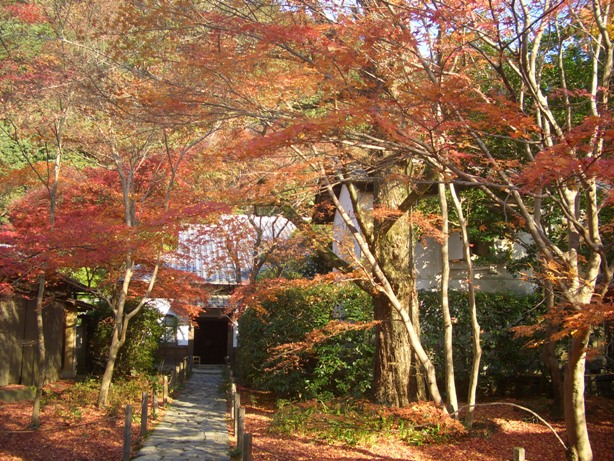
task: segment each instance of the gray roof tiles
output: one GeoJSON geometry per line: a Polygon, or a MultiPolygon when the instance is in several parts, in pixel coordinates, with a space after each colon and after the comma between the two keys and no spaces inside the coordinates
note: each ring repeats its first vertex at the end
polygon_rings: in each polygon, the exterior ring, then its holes
{"type": "Polygon", "coordinates": [[[296,229],[292,223],[283,217],[278,216],[222,215],[216,224],[198,225],[191,225],[179,233],[178,250],[168,258],[169,264],[175,268],[192,272],[211,284],[226,285],[239,285],[247,282],[253,266],[252,262],[254,257],[260,252],[276,241],[287,240],[296,229]]]}

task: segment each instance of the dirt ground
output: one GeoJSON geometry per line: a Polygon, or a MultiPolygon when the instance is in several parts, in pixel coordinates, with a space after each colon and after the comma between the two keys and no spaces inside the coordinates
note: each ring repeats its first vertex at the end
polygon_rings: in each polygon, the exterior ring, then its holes
{"type": "MultiPolygon", "coordinates": [[[[414,461],[466,460],[479,461],[512,460],[513,447],[520,446],[525,448],[527,461],[547,461],[564,460],[565,456],[562,447],[547,427],[534,421],[528,414],[508,406],[490,406],[478,408],[476,412],[476,426],[480,429],[472,436],[448,443],[415,447],[383,438],[373,445],[352,447],[327,444],[299,436],[283,437],[272,435],[268,429],[274,410],[273,402],[268,399],[249,399],[246,394],[241,402],[258,402],[246,405],[246,431],[253,434],[253,461],[349,460],[414,461]]],[[[46,391],[61,397],[47,400],[41,415],[42,425],[35,431],[30,430],[31,402],[12,403],[0,402],[0,461],[78,461],[116,461],[121,459],[123,447],[124,415],[119,410],[115,416],[99,410],[92,404],[76,406],[63,400],[61,395],[71,383],[66,382],[46,391]]],[[[590,398],[587,407],[590,435],[596,461],[614,460],[614,399],[590,398]]],[[[564,425],[558,421],[551,424],[564,440],[565,436],[564,425]]],[[[132,433],[138,435],[141,423],[137,417],[132,427],[132,433]]],[[[134,436],[131,453],[135,454],[140,441],[134,436]]],[[[140,411],[135,404],[137,416],[140,411]]],[[[153,428],[153,420],[148,427],[153,428]]]]}

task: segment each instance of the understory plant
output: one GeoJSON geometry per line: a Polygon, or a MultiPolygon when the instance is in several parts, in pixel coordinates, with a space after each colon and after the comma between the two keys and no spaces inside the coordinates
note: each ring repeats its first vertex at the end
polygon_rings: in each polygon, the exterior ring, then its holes
{"type": "Polygon", "coordinates": [[[347,399],[334,399],[325,402],[317,400],[295,403],[280,400],[270,430],[274,433],[285,435],[293,435],[298,434],[330,443],[341,443],[351,446],[359,445],[366,446],[373,444],[383,437],[401,441],[411,445],[418,445],[441,442],[466,435],[466,431],[463,425],[430,402],[417,402],[406,408],[389,408],[363,400],[347,399]]]}
{"type": "MultiPolygon", "coordinates": [[[[118,377],[132,376],[143,373],[150,373],[155,371],[156,355],[164,329],[160,322],[161,314],[155,307],[145,305],[129,325],[126,342],[119,352],[115,367],[118,377]]],[[[103,372],[113,330],[112,314],[110,309],[101,308],[91,313],[88,319],[88,353],[92,370],[87,370],[97,375],[103,372]]],[[[126,310],[130,310],[129,304],[126,310]]]]}
{"type": "Polygon", "coordinates": [[[264,301],[259,309],[248,309],[239,320],[239,345],[237,353],[237,372],[242,382],[261,390],[271,391],[280,397],[306,399],[311,398],[327,399],[336,396],[363,396],[371,387],[374,344],[371,330],[356,330],[338,334],[296,353],[296,363],[292,366],[281,366],[283,358],[274,352],[275,348],[287,344],[306,342],[309,334],[318,329],[324,329],[333,323],[352,325],[372,321],[372,302],[368,295],[352,285],[340,285],[319,284],[314,286],[284,288],[277,291],[274,298],[264,301]]]}
{"type": "MultiPolygon", "coordinates": [[[[478,319],[482,330],[481,337],[482,356],[481,363],[480,390],[482,394],[505,393],[506,384],[517,380],[522,376],[535,375],[541,372],[540,349],[526,347],[527,338],[516,338],[512,328],[522,325],[533,324],[545,309],[538,294],[522,295],[507,292],[497,293],[476,292],[476,299],[478,319]]],[[[468,298],[466,292],[450,291],[450,311],[453,321],[454,367],[459,387],[466,388],[472,360],[471,333],[468,298]]],[[[429,354],[439,370],[443,370],[443,328],[441,320],[440,293],[435,291],[429,292],[424,291],[419,293],[422,337],[429,354]]]]}

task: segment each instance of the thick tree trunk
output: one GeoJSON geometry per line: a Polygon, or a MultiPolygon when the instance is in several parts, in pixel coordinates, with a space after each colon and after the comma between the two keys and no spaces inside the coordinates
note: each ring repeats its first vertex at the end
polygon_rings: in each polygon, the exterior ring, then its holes
{"type": "Polygon", "coordinates": [[[394,310],[386,296],[380,294],[374,298],[374,318],[382,323],[377,326],[376,345],[376,350],[374,362],[374,378],[373,387],[375,400],[386,405],[399,406],[407,406],[412,399],[410,384],[412,357],[406,328],[398,313],[394,310]]]}
{"type": "Polygon", "coordinates": [[[584,395],[585,389],[585,368],[586,350],[590,334],[590,328],[585,328],[576,331],[573,336],[564,378],[564,392],[565,418],[568,442],[568,458],[572,461],[593,461],[593,456],[587,430],[584,395]]]}
{"type": "MultiPolygon", "coordinates": [[[[416,365],[412,361],[412,352],[406,326],[387,296],[381,294],[374,297],[374,319],[382,322],[377,328],[376,351],[374,363],[374,381],[373,386],[374,396],[377,401],[390,405],[405,406],[419,397],[416,375],[416,365]]],[[[417,306],[412,306],[416,299],[415,292],[415,282],[411,256],[412,236],[410,223],[406,216],[400,218],[394,216],[395,224],[384,232],[380,226],[386,222],[386,218],[374,220],[373,234],[374,253],[395,294],[406,312],[413,313],[417,310],[417,306]]],[[[410,193],[410,189],[407,184],[392,180],[384,180],[376,184],[374,192],[374,208],[395,210],[410,193]]]]}
{"type": "MultiPolygon", "coordinates": [[[[399,298],[390,280],[381,267],[381,262],[375,257],[373,249],[375,245],[369,244],[355,225],[353,220],[339,200],[331,184],[327,181],[326,188],[330,197],[348,229],[352,234],[361,251],[365,266],[370,268],[372,272],[372,287],[377,291],[386,295],[392,307],[401,319],[407,333],[410,344],[423,369],[425,378],[425,386],[436,405],[444,407],[445,403],[442,398],[437,383],[435,369],[421,343],[419,335],[419,328],[415,327],[413,322],[416,316],[417,305],[409,308],[399,298]]],[[[415,285],[411,293],[411,300],[416,302],[415,285]]],[[[368,238],[371,242],[376,241],[376,237],[370,233],[368,238]]],[[[414,280],[412,268],[410,266],[411,279],[414,280]]],[[[411,237],[408,241],[413,246],[411,237]]],[[[387,231],[381,233],[387,234],[387,231]]]]}

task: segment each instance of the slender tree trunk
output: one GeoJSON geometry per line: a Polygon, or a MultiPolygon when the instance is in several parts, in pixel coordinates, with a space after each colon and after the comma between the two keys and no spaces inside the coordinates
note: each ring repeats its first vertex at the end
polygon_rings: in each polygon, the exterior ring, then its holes
{"type": "Polygon", "coordinates": [[[113,305],[114,317],[114,327],[105,370],[101,382],[98,403],[99,408],[104,406],[107,402],[117,356],[119,351],[126,341],[127,333],[130,322],[139,312],[150,298],[152,290],[156,282],[161,260],[161,252],[158,252],[156,264],[151,274],[146,293],[142,296],[140,301],[131,311],[126,312],[126,303],[128,299],[128,289],[133,276],[135,263],[132,259],[131,255],[126,256],[126,268],[120,293],[116,296],[116,300],[113,305]]]}
{"type": "Polygon", "coordinates": [[[462,204],[457,195],[453,184],[449,184],[449,188],[457,214],[463,243],[463,253],[467,268],[468,298],[470,310],[472,339],[473,357],[467,398],[468,410],[465,420],[465,424],[470,430],[472,427],[476,401],[482,351],[481,347],[480,330],[477,314],[477,309],[475,291],[473,263],[471,257],[470,244],[467,226],[467,222],[462,208],[462,204]]]}
{"type": "Polygon", "coordinates": [[[120,340],[116,333],[116,328],[114,331],[108,355],[104,373],[101,380],[101,384],[98,401],[98,407],[101,407],[107,404],[114,371],[114,369],[118,353],[122,345],[120,340]]]}
{"type": "Polygon", "coordinates": [[[441,299],[442,317],[444,332],[445,370],[446,402],[449,413],[455,413],[458,409],[457,394],[455,384],[455,378],[453,358],[453,338],[452,323],[449,306],[449,279],[450,275],[449,252],[449,217],[446,193],[446,188],[440,174],[439,193],[439,198],[442,221],[442,227],[443,239],[440,252],[442,268],[441,277],[441,299]]]}
{"type": "Polygon", "coordinates": [[[127,328],[127,322],[124,322],[124,314],[125,306],[128,294],[128,288],[132,279],[133,269],[133,264],[132,260],[129,255],[126,259],[126,268],[120,293],[115,298],[113,307],[114,315],[114,327],[106,363],[105,370],[102,377],[98,401],[98,406],[101,407],[107,404],[110,387],[112,380],[116,361],[118,353],[125,340],[125,328],[127,328]]]}
{"type": "MultiPolygon", "coordinates": [[[[414,348],[411,348],[411,352],[412,356],[411,360],[410,379],[410,396],[414,396],[415,400],[424,400],[428,399],[428,394],[425,382],[424,370],[420,361],[420,359],[414,348]]],[[[419,304],[417,286],[414,284],[412,292],[412,300],[410,303],[410,316],[414,331],[420,337],[420,327],[419,304]]],[[[415,268],[412,272],[412,279],[416,281],[415,268]]],[[[412,255],[412,268],[414,268],[413,259],[412,255]]],[[[413,243],[412,245],[412,254],[413,252],[413,243]]],[[[414,241],[412,237],[412,242],[414,241]]]]}
{"type": "MultiPolygon", "coordinates": [[[[556,354],[556,341],[550,339],[554,333],[558,330],[557,326],[553,324],[549,320],[545,333],[546,339],[542,351],[542,358],[551,380],[551,386],[553,397],[553,401],[551,409],[552,415],[556,418],[562,418],[564,415],[564,389],[563,376],[560,369],[560,364],[556,354]]],[[[551,284],[544,283],[548,309],[552,311],[556,308],[553,288],[551,284]]]]}
{"type": "Polygon", "coordinates": [[[33,403],[31,422],[31,426],[35,428],[40,426],[40,405],[42,397],[42,392],[46,379],[47,370],[46,369],[46,353],[43,314],[43,307],[46,278],[44,274],[39,276],[39,283],[36,307],[37,333],[38,355],[38,364],[35,383],[36,391],[33,403]]]}
{"type": "Polygon", "coordinates": [[[584,397],[585,389],[585,368],[586,350],[590,334],[590,328],[586,327],[575,332],[572,337],[570,350],[564,378],[564,389],[565,419],[568,442],[568,459],[572,461],[593,461],[593,456],[587,429],[584,397]]]}

